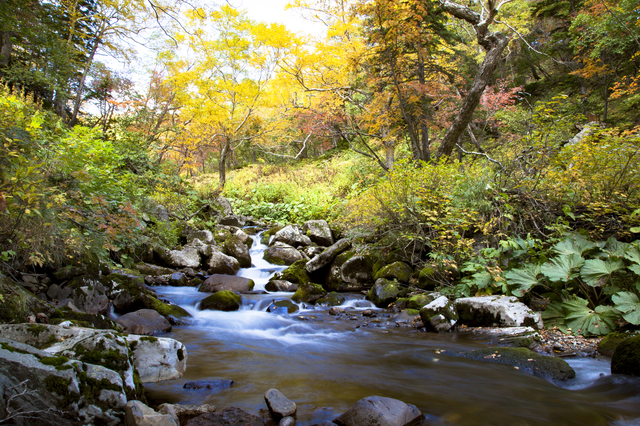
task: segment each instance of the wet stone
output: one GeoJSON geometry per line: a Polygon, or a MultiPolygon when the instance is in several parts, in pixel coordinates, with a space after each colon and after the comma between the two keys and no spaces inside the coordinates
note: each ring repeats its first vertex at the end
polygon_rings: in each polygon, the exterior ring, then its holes
{"type": "Polygon", "coordinates": [[[218,379],[214,380],[204,380],[192,381],[186,382],[183,386],[184,389],[218,389],[223,388],[230,387],[236,383],[235,381],[226,379],[218,379]]]}

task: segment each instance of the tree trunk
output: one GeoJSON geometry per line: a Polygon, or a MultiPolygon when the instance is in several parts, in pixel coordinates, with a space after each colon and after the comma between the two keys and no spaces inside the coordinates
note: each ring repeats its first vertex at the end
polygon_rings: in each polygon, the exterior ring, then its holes
{"type": "Polygon", "coordinates": [[[220,151],[220,155],[218,168],[219,174],[219,187],[220,189],[224,188],[226,181],[226,163],[229,152],[230,146],[230,141],[228,137],[225,137],[220,151]]]}
{"type": "Polygon", "coordinates": [[[2,39],[2,43],[0,53],[0,67],[3,68],[9,65],[11,59],[11,55],[13,47],[13,39],[14,33],[9,31],[10,32],[3,32],[1,35],[2,39]]]}
{"type": "Polygon", "coordinates": [[[96,37],[93,44],[91,52],[79,81],[76,96],[74,103],[74,108],[69,120],[69,126],[74,126],[77,122],[77,118],[82,101],[82,95],[83,95],[86,78],[89,72],[98,48],[103,31],[101,31],[96,37]]]}
{"type": "Polygon", "coordinates": [[[472,86],[463,101],[457,116],[447,131],[437,152],[437,158],[444,156],[449,156],[456,145],[461,135],[470,123],[476,108],[486,87],[490,82],[493,74],[509,41],[508,37],[499,32],[493,33],[488,31],[488,27],[493,21],[498,12],[493,6],[492,2],[489,2],[489,15],[483,19],[479,14],[468,8],[449,1],[445,0],[440,2],[444,10],[456,17],[472,24],[476,32],[478,42],[487,52],[480,68],[474,79],[472,86]]]}

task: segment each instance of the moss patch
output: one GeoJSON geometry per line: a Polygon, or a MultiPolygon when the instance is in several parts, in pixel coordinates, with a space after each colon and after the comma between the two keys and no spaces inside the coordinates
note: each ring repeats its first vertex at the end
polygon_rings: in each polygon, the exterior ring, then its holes
{"type": "Polygon", "coordinates": [[[241,297],[233,292],[228,290],[222,290],[211,295],[202,300],[200,307],[203,310],[235,311],[239,309],[241,305],[241,297]]]}
{"type": "Polygon", "coordinates": [[[634,376],[640,376],[640,335],[628,339],[618,344],[613,354],[611,362],[611,370],[612,374],[622,374],[634,376]]]}
{"type": "Polygon", "coordinates": [[[323,297],[327,294],[323,287],[319,284],[311,283],[307,283],[299,286],[294,294],[290,299],[296,302],[315,303],[319,299],[323,297]]]}
{"type": "Polygon", "coordinates": [[[599,342],[597,350],[601,354],[605,356],[612,357],[614,353],[617,346],[624,341],[634,336],[633,335],[622,333],[612,332],[607,335],[599,342]]]}
{"type": "Polygon", "coordinates": [[[308,262],[306,259],[302,259],[295,262],[286,269],[281,272],[275,274],[273,279],[278,280],[283,280],[288,281],[295,284],[305,284],[310,282],[310,277],[306,271],[305,267],[308,262]]]}
{"type": "Polygon", "coordinates": [[[54,366],[60,366],[64,364],[70,360],[67,357],[63,356],[57,356],[53,357],[44,357],[39,360],[42,364],[54,366]]]}

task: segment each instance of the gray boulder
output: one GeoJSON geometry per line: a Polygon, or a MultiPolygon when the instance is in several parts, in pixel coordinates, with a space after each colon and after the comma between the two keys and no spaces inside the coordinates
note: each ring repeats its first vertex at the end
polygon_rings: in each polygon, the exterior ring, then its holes
{"type": "Polygon", "coordinates": [[[372,266],[368,260],[363,256],[353,256],[344,263],[340,268],[340,277],[343,283],[345,283],[347,288],[346,291],[358,291],[373,285],[373,273],[372,266]]]}
{"type": "Polygon", "coordinates": [[[166,414],[171,415],[178,424],[181,425],[193,418],[203,414],[214,412],[216,411],[216,407],[211,404],[195,405],[169,404],[165,403],[160,405],[157,410],[161,414],[166,414]]]}
{"type": "Polygon", "coordinates": [[[188,420],[183,426],[265,426],[264,422],[260,417],[250,414],[239,408],[235,407],[229,407],[220,412],[206,413],[188,420]]]}
{"type": "Polygon", "coordinates": [[[253,239],[246,233],[242,230],[239,229],[239,230],[235,232],[234,236],[236,237],[242,242],[250,249],[253,243],[253,239]]]}
{"type": "Polygon", "coordinates": [[[133,361],[142,383],[153,383],[161,381],[178,379],[183,376],[187,365],[187,350],[184,344],[174,339],[161,337],[162,338],[149,337],[134,335],[128,335],[125,338],[133,352],[133,361]]]}
{"type": "Polygon", "coordinates": [[[239,263],[240,267],[245,268],[251,267],[251,258],[250,254],[249,249],[246,244],[242,241],[237,236],[233,235],[225,240],[223,247],[224,253],[237,259],[239,263]]]}
{"type": "Polygon", "coordinates": [[[328,248],[320,254],[313,258],[307,263],[305,268],[308,273],[312,273],[317,271],[322,268],[330,264],[335,258],[338,255],[349,248],[351,244],[350,240],[346,239],[342,239],[337,242],[328,248]]]}
{"type": "Polygon", "coordinates": [[[214,201],[214,205],[217,209],[217,210],[221,212],[223,216],[230,216],[234,214],[233,212],[233,208],[229,200],[223,197],[219,197],[214,201]]]}
{"type": "Polygon", "coordinates": [[[116,321],[123,329],[127,333],[142,335],[153,335],[162,332],[170,331],[172,327],[167,319],[154,310],[148,309],[142,309],[137,311],[125,314],[117,318],[116,321]]]}
{"type": "Polygon", "coordinates": [[[219,220],[219,224],[222,225],[237,227],[241,227],[245,226],[246,222],[245,221],[241,216],[235,215],[228,215],[219,220]]]}
{"type": "Polygon", "coordinates": [[[325,246],[326,247],[331,246],[334,242],[331,230],[328,224],[325,220],[308,220],[303,226],[303,232],[309,237],[311,241],[321,246],[325,246]]]}
{"type": "Polygon", "coordinates": [[[392,280],[396,280],[400,282],[408,283],[410,279],[413,272],[412,268],[404,262],[398,261],[391,264],[385,266],[378,271],[374,276],[375,279],[383,278],[392,280]]]}
{"type": "Polygon", "coordinates": [[[273,238],[270,242],[272,244],[278,242],[280,242],[294,247],[309,246],[313,243],[310,238],[300,232],[300,230],[297,226],[289,225],[276,232],[273,238]]]}
{"type": "Polygon", "coordinates": [[[239,310],[242,303],[242,298],[237,294],[228,290],[221,290],[207,297],[200,302],[200,310],[206,310],[235,311],[239,310]]]}
{"type": "Polygon", "coordinates": [[[456,323],[458,318],[457,312],[453,303],[450,302],[448,298],[444,296],[439,297],[423,307],[420,311],[420,316],[425,326],[429,329],[439,332],[447,332],[451,330],[456,323]]]}
{"type": "Polygon", "coordinates": [[[380,308],[385,308],[405,294],[407,290],[398,283],[394,281],[390,281],[380,277],[366,295],[366,298],[380,308]]]}
{"type": "Polygon", "coordinates": [[[613,354],[611,362],[611,374],[623,374],[633,376],[640,376],[640,335],[638,335],[627,339],[617,345],[613,354]]]}
{"type": "Polygon", "coordinates": [[[265,286],[265,290],[271,292],[294,292],[298,289],[298,285],[285,280],[270,280],[265,286]]]}
{"type": "Polygon", "coordinates": [[[202,292],[215,293],[219,291],[227,290],[239,293],[244,293],[252,291],[255,285],[254,281],[244,277],[215,274],[208,277],[201,285],[198,291],[202,292]]]}
{"type": "Polygon", "coordinates": [[[163,253],[163,260],[172,267],[179,268],[194,268],[199,269],[202,263],[202,258],[206,258],[211,254],[211,250],[210,246],[204,243],[196,237],[190,243],[186,245],[180,250],[168,250],[163,253]]]}
{"type": "Polygon", "coordinates": [[[212,232],[208,230],[200,230],[194,229],[190,227],[186,227],[182,234],[185,239],[186,237],[187,243],[192,243],[194,239],[198,239],[205,244],[210,245],[215,244],[214,236],[212,232]]]}
{"type": "Polygon", "coordinates": [[[126,403],[125,410],[125,419],[124,426],[180,426],[170,414],[161,414],[152,409],[140,401],[136,400],[131,400],[126,403]]]}
{"type": "Polygon", "coordinates": [[[459,323],[474,327],[512,327],[529,326],[539,330],[543,328],[543,324],[540,313],[535,312],[522,303],[515,296],[482,296],[478,297],[461,298],[456,300],[455,305],[459,315],[459,323]]]}
{"type": "Polygon", "coordinates": [[[279,420],[284,417],[295,416],[297,409],[297,407],[295,403],[287,398],[277,389],[271,388],[264,395],[265,401],[274,419],[279,420]]]}
{"type": "Polygon", "coordinates": [[[297,249],[290,245],[285,244],[280,242],[276,242],[275,244],[268,248],[264,255],[264,259],[268,262],[279,265],[290,265],[304,258],[301,254],[297,249]]]}
{"type": "Polygon", "coordinates": [[[77,308],[83,312],[90,314],[97,314],[104,315],[108,314],[111,304],[107,293],[107,289],[99,280],[86,277],[77,277],[67,284],[66,288],[72,290],[72,292],[69,297],[77,308]]]}
{"type": "Polygon", "coordinates": [[[210,257],[206,264],[207,269],[209,274],[218,274],[235,275],[239,271],[240,267],[238,260],[231,256],[225,254],[216,249],[212,249],[212,252],[210,257]]]}
{"type": "Polygon", "coordinates": [[[365,425],[388,426],[400,426],[411,425],[423,418],[422,413],[415,406],[395,399],[376,396],[372,396],[361,399],[346,412],[333,421],[335,423],[340,426],[361,426],[365,425]]]}

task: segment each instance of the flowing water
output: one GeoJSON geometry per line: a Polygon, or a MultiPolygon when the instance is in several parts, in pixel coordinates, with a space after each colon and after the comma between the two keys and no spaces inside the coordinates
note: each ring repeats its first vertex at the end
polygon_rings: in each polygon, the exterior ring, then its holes
{"type": "MultiPolygon", "coordinates": [[[[290,315],[280,315],[265,311],[273,300],[290,298],[293,293],[280,293],[244,295],[244,305],[238,312],[198,311],[198,302],[208,295],[186,287],[155,287],[158,295],[180,305],[194,315],[188,324],[174,327],[167,335],[186,344],[188,351],[188,367],[184,377],[178,380],[145,385],[148,399],[153,403],[214,404],[219,407],[237,406],[255,414],[266,407],[262,394],[271,387],[277,388],[298,405],[297,425],[308,425],[335,418],[361,398],[373,395],[391,397],[416,405],[426,416],[425,425],[640,425],[640,380],[621,376],[611,376],[609,362],[584,358],[568,360],[578,375],[569,382],[558,385],[507,366],[450,357],[440,353],[441,350],[463,351],[486,347],[482,343],[457,333],[436,334],[390,327],[357,328],[355,322],[328,315],[328,308],[303,310],[290,315]],[[234,386],[211,389],[182,389],[186,381],[228,379],[235,380],[234,386]]],[[[238,275],[254,279],[257,290],[262,289],[272,274],[284,268],[264,262],[262,255],[266,247],[255,237],[251,251],[253,267],[241,270],[238,275]]],[[[373,308],[361,295],[351,295],[343,307],[348,311],[373,308]]],[[[385,318],[380,310],[378,318],[385,318]]]]}

